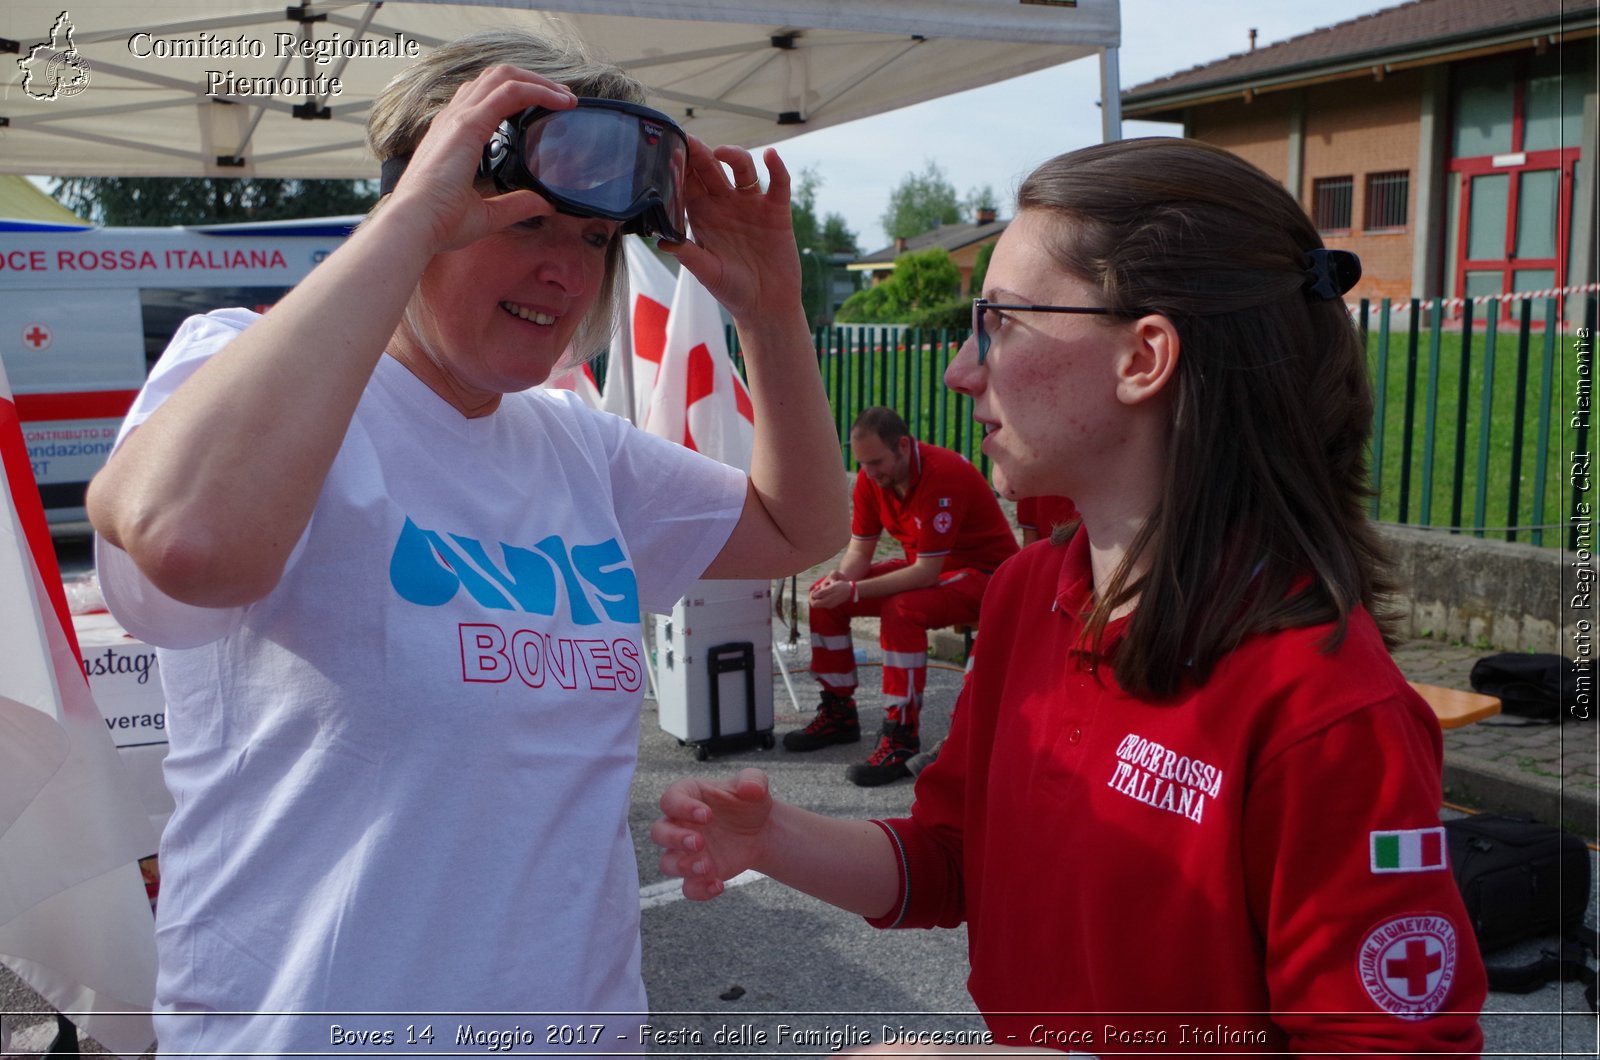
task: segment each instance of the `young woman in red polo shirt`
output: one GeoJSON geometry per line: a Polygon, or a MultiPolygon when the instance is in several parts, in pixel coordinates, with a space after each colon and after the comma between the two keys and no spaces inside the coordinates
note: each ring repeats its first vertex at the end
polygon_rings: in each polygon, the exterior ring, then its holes
{"type": "Polygon", "coordinates": [[[1157,139],[1099,145],[1047,161],[1026,180],[974,307],[974,332],[945,376],[949,386],[972,397],[998,488],[1010,496],[1070,495],[1082,515],[1082,533],[1026,548],[997,572],[983,604],[983,636],[942,756],[920,776],[908,819],[836,821],[772,799],[762,773],[672,785],[651,835],[689,898],[713,898],[731,876],[751,868],[888,927],[968,926],[972,994],[998,1044],[1103,1051],[1477,1052],[1485,976],[1439,840],[1442,744],[1436,721],[1388,658],[1381,598],[1389,584],[1380,541],[1365,517],[1365,450],[1373,415],[1363,346],[1341,299],[1360,275],[1354,255],[1326,249],[1301,207],[1273,180],[1231,154],[1193,141],[1157,139]]]}

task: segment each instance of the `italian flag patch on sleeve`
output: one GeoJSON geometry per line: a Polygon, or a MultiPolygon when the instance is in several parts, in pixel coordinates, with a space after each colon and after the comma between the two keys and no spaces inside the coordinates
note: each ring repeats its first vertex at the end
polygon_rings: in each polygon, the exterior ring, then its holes
{"type": "Polygon", "coordinates": [[[1432,871],[1446,868],[1444,828],[1437,827],[1427,829],[1398,831],[1374,831],[1370,833],[1370,855],[1371,871],[1376,874],[1432,871]]]}

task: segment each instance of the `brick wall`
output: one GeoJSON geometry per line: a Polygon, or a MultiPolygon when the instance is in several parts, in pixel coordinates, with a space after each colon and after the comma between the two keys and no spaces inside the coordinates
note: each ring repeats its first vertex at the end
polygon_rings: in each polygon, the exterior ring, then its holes
{"type": "Polygon", "coordinates": [[[1353,184],[1352,226],[1345,235],[1324,234],[1329,246],[1352,250],[1363,259],[1363,280],[1349,297],[1405,299],[1411,296],[1413,239],[1417,230],[1415,206],[1423,77],[1420,71],[1406,71],[1378,81],[1365,77],[1308,87],[1304,139],[1302,204],[1310,211],[1313,182],[1322,177],[1352,176],[1353,184]],[[1373,232],[1365,231],[1368,174],[1404,171],[1412,176],[1404,229],[1373,232]]]}
{"type": "MultiPolygon", "coordinates": [[[[1363,259],[1363,280],[1349,297],[1405,299],[1411,296],[1412,242],[1416,232],[1416,174],[1423,80],[1421,71],[1404,71],[1376,81],[1369,77],[1345,79],[1304,88],[1305,110],[1300,201],[1311,212],[1314,181],[1320,178],[1350,176],[1353,184],[1352,225],[1348,231],[1323,234],[1327,245],[1352,250],[1363,259]],[[1401,171],[1411,174],[1405,227],[1400,230],[1364,232],[1368,174],[1401,171]]],[[[1249,103],[1237,100],[1192,108],[1187,123],[1191,137],[1231,150],[1282,182],[1288,177],[1288,145],[1295,94],[1288,92],[1262,94],[1249,103]]]]}
{"type": "Polygon", "coordinates": [[[1260,96],[1249,103],[1234,101],[1196,108],[1190,113],[1190,137],[1232,151],[1281,183],[1286,181],[1288,174],[1288,146],[1292,98],[1287,92],[1260,96]]]}

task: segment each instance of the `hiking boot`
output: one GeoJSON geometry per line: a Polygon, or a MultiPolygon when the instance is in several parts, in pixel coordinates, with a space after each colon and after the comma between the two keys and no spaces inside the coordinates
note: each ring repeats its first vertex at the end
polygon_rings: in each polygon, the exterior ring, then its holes
{"type": "Polygon", "coordinates": [[[868,787],[880,786],[912,775],[906,763],[921,748],[918,736],[909,726],[886,722],[876,749],[866,762],[853,765],[847,768],[847,778],[857,786],[868,787]]]}
{"type": "Polygon", "coordinates": [[[943,748],[944,740],[940,740],[938,744],[926,751],[922,751],[908,759],[906,763],[907,768],[912,776],[919,776],[923,770],[937,759],[943,748]]]}
{"type": "Polygon", "coordinates": [[[854,743],[860,740],[860,726],[853,697],[841,696],[824,690],[814,719],[803,729],[785,733],[782,741],[786,750],[798,752],[813,751],[836,744],[854,743]]]}

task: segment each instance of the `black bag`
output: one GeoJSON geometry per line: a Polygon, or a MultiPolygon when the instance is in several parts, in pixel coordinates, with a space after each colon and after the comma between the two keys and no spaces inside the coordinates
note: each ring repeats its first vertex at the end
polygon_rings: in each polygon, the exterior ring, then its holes
{"type": "Polygon", "coordinates": [[[1566,933],[1581,928],[1590,893],[1589,851],[1579,837],[1525,817],[1481,814],[1445,822],[1450,863],[1482,952],[1491,953],[1521,941],[1566,933]]]}
{"type": "Polygon", "coordinates": [[[1482,954],[1489,954],[1523,941],[1558,936],[1564,941],[1558,951],[1546,951],[1539,960],[1519,966],[1487,964],[1490,989],[1515,993],[1529,993],[1554,979],[1583,981],[1591,1008],[1596,1008],[1596,976],[1586,958],[1600,948],[1595,932],[1583,924],[1590,896],[1590,855],[1580,837],[1526,817],[1486,814],[1444,822],[1451,866],[1482,954]]]}
{"type": "Polygon", "coordinates": [[[1578,668],[1576,663],[1560,655],[1548,653],[1513,653],[1484,656],[1474,664],[1469,679],[1473,691],[1500,698],[1503,713],[1542,720],[1555,721],[1562,719],[1562,707],[1574,704],[1578,694],[1578,668]]]}

